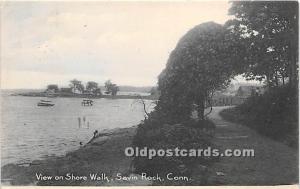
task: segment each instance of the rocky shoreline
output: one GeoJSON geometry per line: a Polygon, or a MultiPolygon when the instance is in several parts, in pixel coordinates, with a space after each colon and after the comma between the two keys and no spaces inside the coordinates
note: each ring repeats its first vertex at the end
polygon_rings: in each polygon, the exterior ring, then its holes
{"type": "MultiPolygon", "coordinates": [[[[99,134],[89,142],[75,151],[68,153],[62,157],[49,157],[48,159],[40,160],[36,160],[32,162],[27,166],[23,166],[12,164],[4,165],[1,170],[1,180],[3,185],[35,185],[78,186],[98,186],[139,185],[149,185],[152,183],[148,181],[136,180],[116,179],[116,178],[133,176],[131,168],[132,157],[125,156],[124,151],[126,147],[130,147],[132,144],[132,140],[136,132],[136,127],[132,127],[128,128],[120,128],[107,131],[99,134]],[[93,179],[89,177],[94,176],[93,179]]],[[[139,175],[134,175],[134,177],[139,178],[139,175]]]]}

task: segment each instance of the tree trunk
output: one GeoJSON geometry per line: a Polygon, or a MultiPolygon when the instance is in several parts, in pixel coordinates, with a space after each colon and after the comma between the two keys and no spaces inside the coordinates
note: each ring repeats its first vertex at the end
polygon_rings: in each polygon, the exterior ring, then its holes
{"type": "Polygon", "coordinates": [[[266,76],[267,84],[267,88],[269,91],[270,87],[270,76],[269,71],[266,76]]]}
{"type": "Polygon", "coordinates": [[[290,74],[289,83],[292,87],[298,85],[298,79],[297,74],[298,76],[297,69],[297,60],[298,44],[298,34],[297,34],[294,32],[290,38],[291,39],[290,44],[289,52],[290,60],[290,74]]]}
{"type": "Polygon", "coordinates": [[[275,82],[277,88],[279,85],[277,72],[275,72],[275,82]]]}
{"type": "Polygon", "coordinates": [[[199,102],[197,108],[198,117],[200,120],[204,120],[204,114],[205,106],[204,102],[205,104],[204,98],[200,101],[199,102]]]}

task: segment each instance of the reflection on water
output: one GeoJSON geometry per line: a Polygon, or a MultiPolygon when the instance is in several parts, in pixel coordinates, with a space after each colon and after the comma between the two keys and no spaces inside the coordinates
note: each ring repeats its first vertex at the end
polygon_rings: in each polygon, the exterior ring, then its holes
{"type": "MultiPolygon", "coordinates": [[[[2,165],[9,163],[22,163],[54,155],[63,155],[67,152],[79,148],[79,142],[86,143],[93,135],[94,130],[98,130],[129,127],[138,124],[144,118],[143,107],[137,100],[131,99],[94,99],[94,106],[81,106],[82,99],[78,98],[50,98],[56,105],[52,107],[40,107],[36,104],[43,98],[35,97],[30,97],[12,96],[2,95],[2,102],[1,139],[1,155],[2,165]]],[[[152,101],[145,101],[149,108],[149,112],[153,107],[152,101]]]]}

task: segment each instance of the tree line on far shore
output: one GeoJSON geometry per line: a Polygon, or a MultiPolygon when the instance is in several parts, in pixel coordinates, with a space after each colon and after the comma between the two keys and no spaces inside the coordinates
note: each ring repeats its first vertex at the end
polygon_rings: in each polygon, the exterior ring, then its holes
{"type": "MultiPolygon", "coordinates": [[[[101,96],[102,94],[101,88],[100,87],[98,83],[94,81],[88,81],[86,85],[83,84],[82,81],[76,79],[72,79],[74,80],[71,80],[68,88],[59,88],[57,84],[51,84],[47,86],[46,92],[49,93],[64,93],[83,94],[87,94],[95,96],[101,96]]],[[[119,89],[118,85],[113,83],[112,82],[111,80],[107,80],[104,84],[104,86],[106,90],[104,93],[108,95],[116,96],[119,89]]]]}

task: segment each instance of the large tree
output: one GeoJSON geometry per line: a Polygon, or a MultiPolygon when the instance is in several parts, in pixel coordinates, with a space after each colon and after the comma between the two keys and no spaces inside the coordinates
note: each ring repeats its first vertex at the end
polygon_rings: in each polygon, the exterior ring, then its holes
{"type": "Polygon", "coordinates": [[[206,104],[210,104],[211,97],[216,90],[226,86],[229,82],[231,77],[233,74],[231,65],[226,62],[228,58],[227,49],[227,44],[224,38],[224,31],[223,26],[212,22],[208,22],[197,26],[188,32],[179,42],[176,47],[172,52],[170,56],[165,69],[159,76],[159,88],[161,94],[157,108],[161,113],[172,117],[173,121],[188,119],[192,110],[194,104],[198,112],[198,116],[200,119],[204,119],[204,111],[206,104]]]}
{"type": "Polygon", "coordinates": [[[52,91],[53,90],[56,94],[59,90],[58,85],[54,84],[51,84],[47,86],[47,91],[52,91]]]}
{"type": "Polygon", "coordinates": [[[77,80],[78,79],[74,79],[69,82],[71,83],[70,86],[72,89],[75,94],[77,91],[81,93],[84,91],[84,86],[81,81],[77,80]]]}
{"type": "Polygon", "coordinates": [[[243,67],[242,71],[247,79],[254,79],[261,80],[265,79],[269,85],[278,85],[288,80],[290,85],[297,85],[298,77],[297,73],[298,63],[298,2],[294,1],[234,1],[228,13],[236,18],[227,22],[226,26],[231,35],[231,41],[237,44],[233,45],[239,48],[239,59],[240,63],[239,67],[243,67]]]}
{"type": "Polygon", "coordinates": [[[117,92],[119,91],[119,87],[115,84],[110,81],[112,80],[107,80],[105,83],[105,87],[107,91],[107,93],[113,95],[111,96],[116,96],[117,92]]]}
{"type": "Polygon", "coordinates": [[[95,95],[101,95],[101,90],[98,86],[98,83],[93,81],[88,81],[86,86],[86,90],[95,95]]]}

